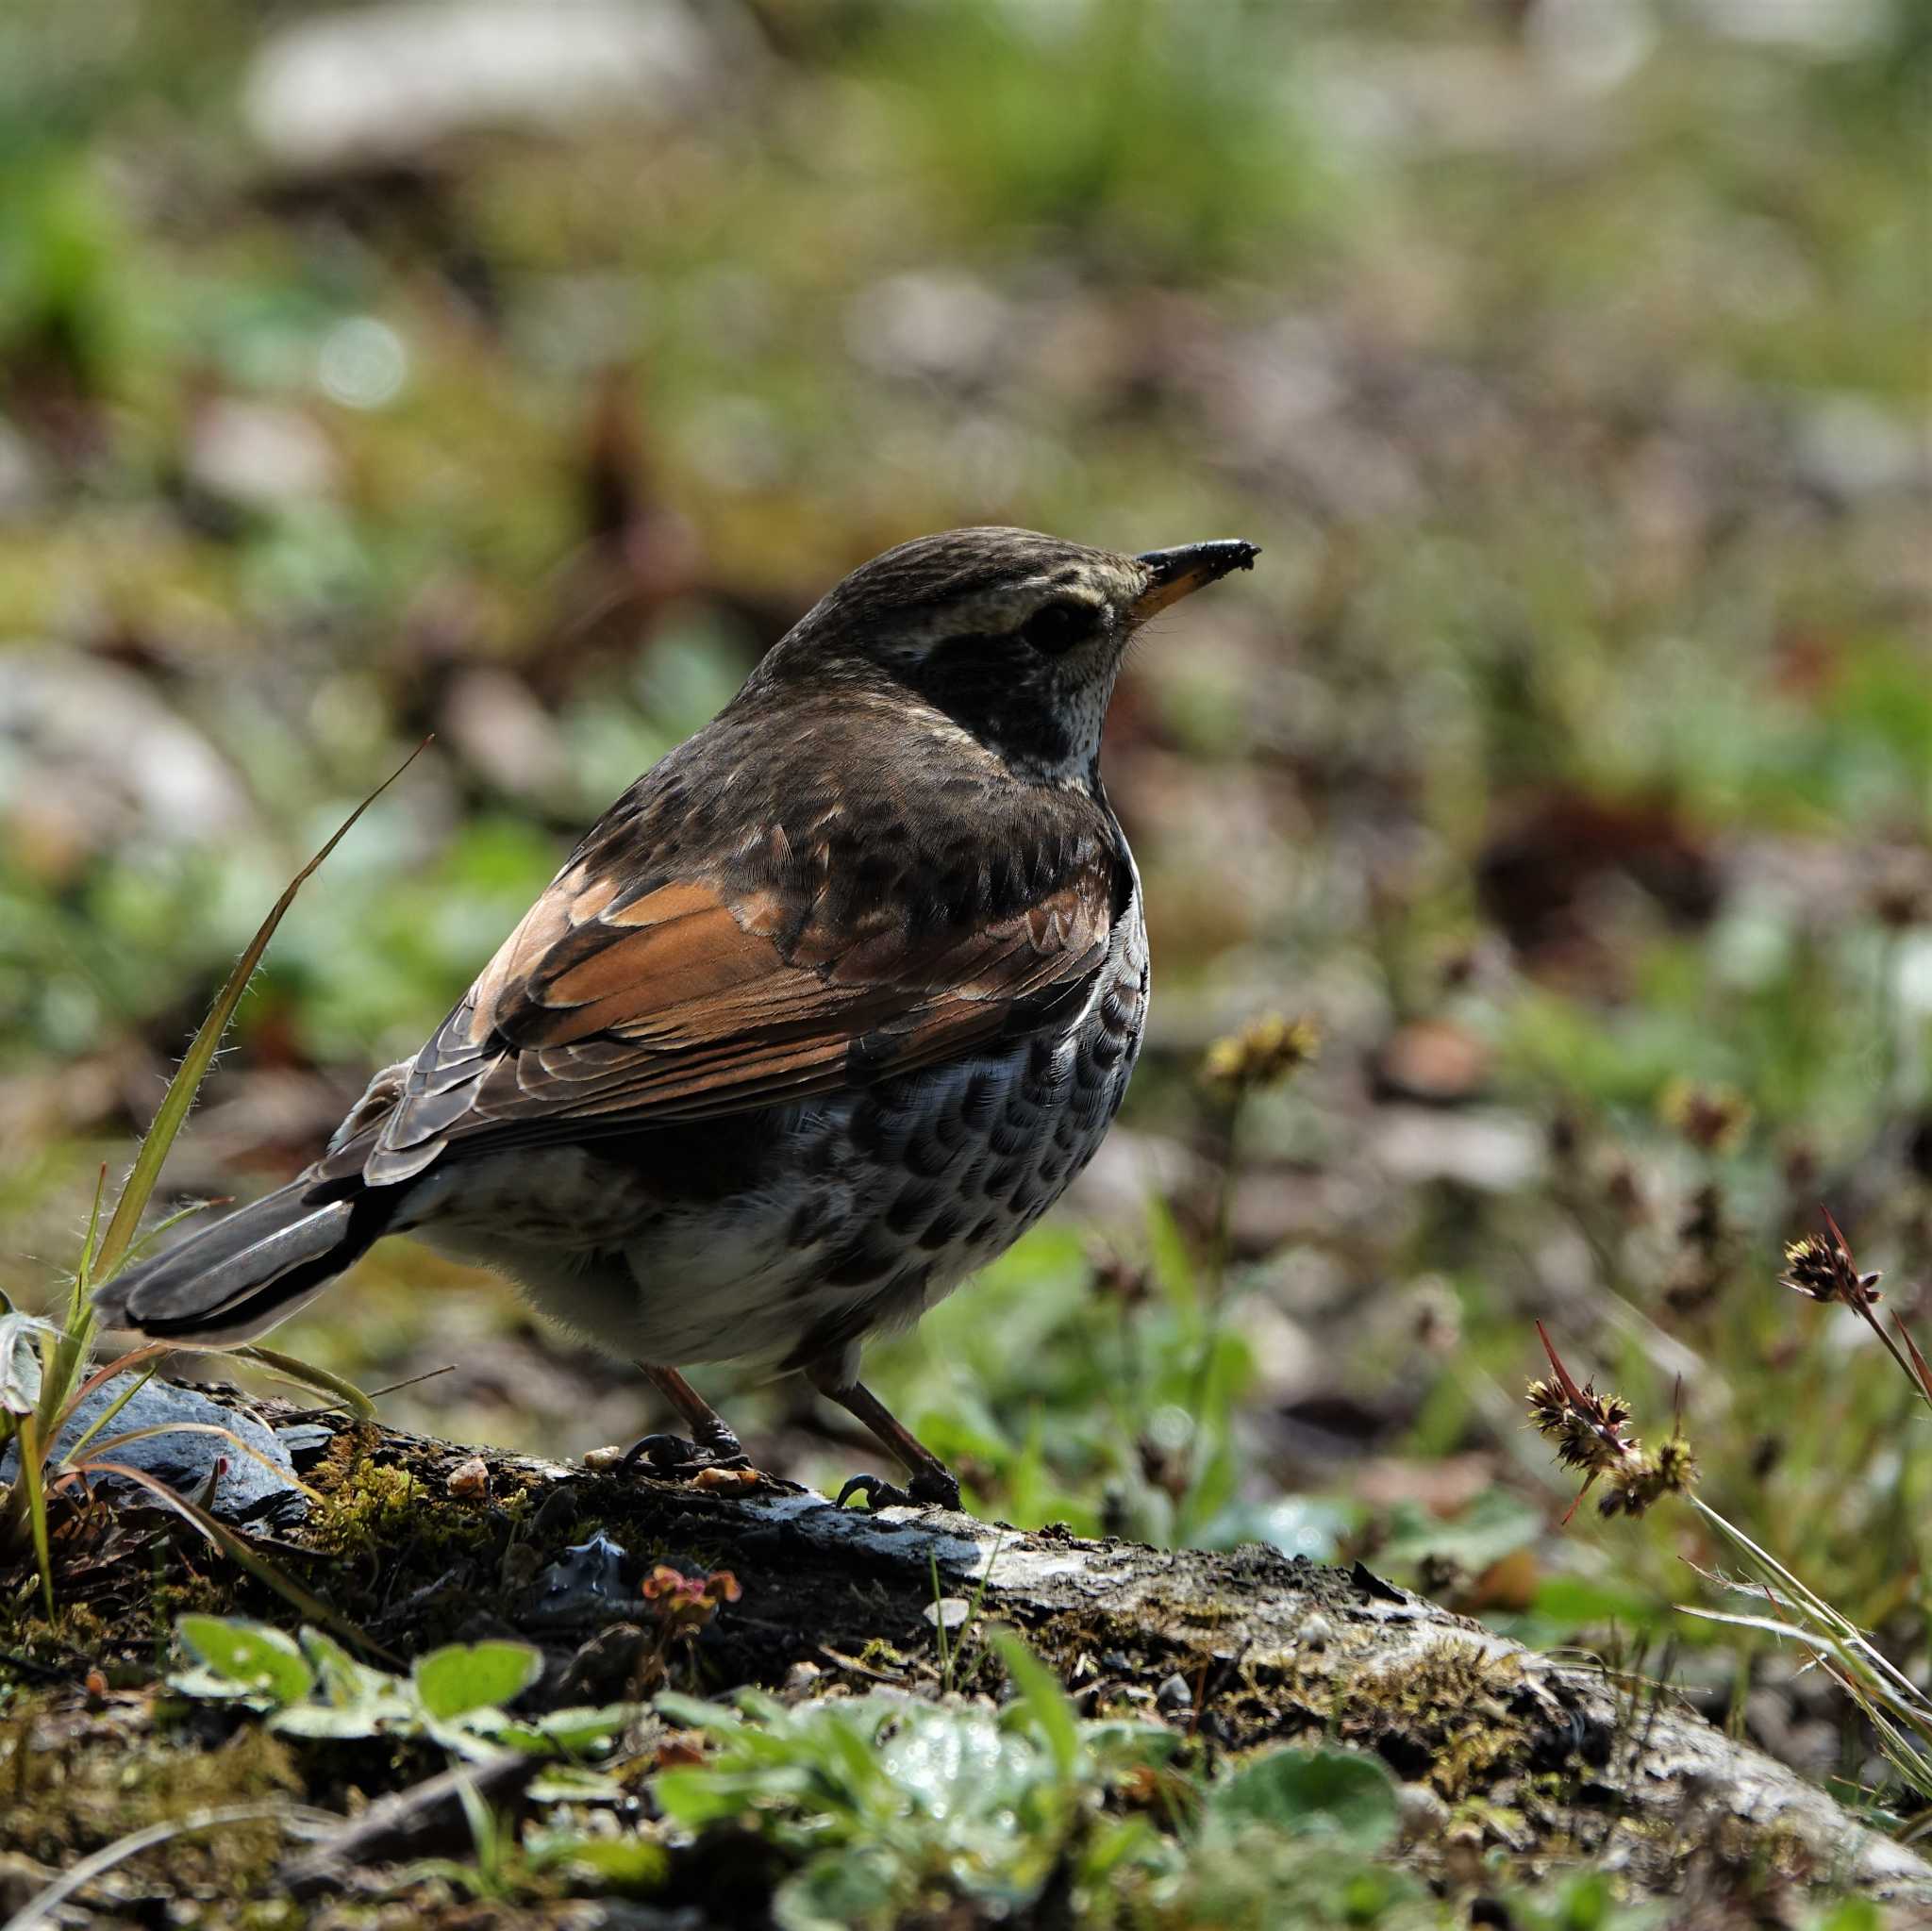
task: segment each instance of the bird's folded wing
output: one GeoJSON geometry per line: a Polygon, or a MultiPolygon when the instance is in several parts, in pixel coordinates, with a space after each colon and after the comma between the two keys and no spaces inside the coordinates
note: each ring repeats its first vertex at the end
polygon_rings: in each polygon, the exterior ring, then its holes
{"type": "Polygon", "coordinates": [[[408,1178],[457,1141],[525,1142],[737,1113],[932,1064],[1008,1031],[1039,1024],[1049,1011],[1082,995],[1106,957],[1112,920],[1113,878],[1098,854],[1013,915],[915,934],[902,913],[885,905],[852,929],[815,924],[811,907],[776,891],[679,881],[629,897],[603,872],[578,863],[560,874],[419,1055],[361,1172],[376,1185],[408,1178]]]}

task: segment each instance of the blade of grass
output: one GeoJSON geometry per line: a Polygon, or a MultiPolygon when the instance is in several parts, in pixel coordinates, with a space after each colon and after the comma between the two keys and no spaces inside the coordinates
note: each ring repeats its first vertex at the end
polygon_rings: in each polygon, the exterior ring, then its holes
{"type": "MultiPolygon", "coordinates": [[[[110,1277],[130,1250],[163,1162],[188,1113],[236,1008],[270,941],[299,891],[375,801],[408,769],[429,740],[425,739],[385,782],[364,799],[289,884],[234,967],[167,1089],[103,1235],[99,1223],[107,1172],[102,1168],[73,1290],[65,1333],[48,1359],[32,1441],[42,1453],[57,1440],[66,1412],[71,1411],[73,1384],[96,1333],[92,1296],[94,1284],[110,1277]]],[[[39,1463],[27,1473],[27,1434],[20,1434],[23,1476],[12,1484],[0,1507],[0,1551],[16,1552],[30,1536],[38,1553],[47,1546],[46,1525],[36,1497],[43,1493],[39,1463]]],[[[42,1582],[51,1605],[51,1575],[42,1568],[42,1582]]]]}
{"type": "Polygon", "coordinates": [[[1880,1699],[1890,1715],[1932,1744],[1932,1706],[1924,1705],[1909,1679],[1899,1678],[1902,1688],[1895,1688],[1871,1668],[1866,1653],[1830,1634],[1775,1619],[1679,1605],[1680,1612],[1704,1621],[1763,1632],[1795,1641],[1839,1666],[1835,1673],[1854,1696],[1880,1699]]]}
{"type": "MultiPolygon", "coordinates": [[[[79,1262],[75,1274],[66,1323],[47,1363],[37,1417],[40,1441],[51,1447],[65,1421],[68,1393],[92,1346],[94,1331],[92,1298],[107,1174],[105,1163],[99,1170],[79,1262]]],[[[9,1524],[15,1513],[9,1508],[9,1524]]]]}
{"type": "Polygon", "coordinates": [[[1894,1311],[1891,1316],[1892,1323],[1900,1340],[1909,1356],[1911,1375],[1928,1404],[1932,1404],[1932,1367],[1907,1330],[1902,1318],[1894,1311]]]}
{"type": "Polygon", "coordinates": [[[24,1416],[19,1419],[18,1443],[20,1473],[15,1487],[23,1494],[40,1578],[43,1606],[50,1624],[55,1615],[50,1547],[37,1416],[24,1416]]]}
{"type": "Polygon", "coordinates": [[[313,1391],[331,1395],[347,1407],[358,1421],[372,1421],[377,1416],[374,1400],[351,1382],[311,1363],[273,1349],[252,1344],[233,1351],[239,1357],[256,1362],[313,1391]]]}
{"type": "Polygon", "coordinates": [[[142,1214],[157,1184],[163,1162],[186,1117],[242,997],[273,936],[301,889],[368,809],[408,769],[424,747],[419,745],[394,773],[362,801],[289,884],[236,963],[171,1082],[142,1143],[95,1257],[96,1278],[109,1279],[128,1250],[142,1214]]]}
{"type": "Polygon", "coordinates": [[[1915,1693],[1909,1679],[1888,1660],[1858,1626],[1812,1590],[1724,1517],[1693,1495],[1687,1498],[1692,1507],[1725,1534],[1758,1564],[1761,1573],[1777,1578],[1798,1607],[1837,1639],[1867,1659],[1873,1672],[1904,1686],[1908,1693],[1915,1693]]]}

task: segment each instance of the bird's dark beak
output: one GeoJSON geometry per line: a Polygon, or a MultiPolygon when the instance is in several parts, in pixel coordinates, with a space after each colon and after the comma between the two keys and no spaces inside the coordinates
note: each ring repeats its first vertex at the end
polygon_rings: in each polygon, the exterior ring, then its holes
{"type": "Polygon", "coordinates": [[[1193,591],[1235,571],[1251,569],[1259,550],[1257,545],[1241,540],[1218,540],[1141,554],[1136,560],[1150,572],[1150,582],[1131,608],[1131,617],[1139,623],[1193,591]]]}

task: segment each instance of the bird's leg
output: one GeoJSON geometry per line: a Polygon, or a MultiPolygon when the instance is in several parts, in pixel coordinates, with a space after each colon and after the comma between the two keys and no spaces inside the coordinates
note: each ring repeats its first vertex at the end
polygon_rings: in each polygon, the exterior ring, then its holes
{"type": "Polygon", "coordinates": [[[691,1429],[691,1440],[666,1434],[646,1435],[627,1450],[619,1468],[629,1472],[641,1458],[649,1462],[653,1472],[664,1474],[687,1473],[705,1468],[749,1468],[751,1464],[735,1432],[675,1369],[640,1361],[640,1369],[691,1429]]]}
{"type": "Polygon", "coordinates": [[[875,1476],[860,1474],[847,1481],[839,1493],[837,1504],[841,1507],[853,1493],[864,1493],[871,1507],[897,1505],[934,1505],[953,1510],[960,1507],[959,1483],[942,1462],[902,1424],[870,1390],[857,1381],[842,1384],[829,1370],[808,1371],[808,1377],[819,1391],[852,1413],[911,1474],[911,1481],[904,1491],[875,1476]]]}

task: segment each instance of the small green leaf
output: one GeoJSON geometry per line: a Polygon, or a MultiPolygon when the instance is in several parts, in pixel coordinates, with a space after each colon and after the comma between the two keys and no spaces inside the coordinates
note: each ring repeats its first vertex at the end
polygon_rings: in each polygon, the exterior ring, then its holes
{"type": "Polygon", "coordinates": [[[381,1713],[376,1710],[339,1707],[325,1704],[304,1703],[275,1710],[268,1722],[277,1734],[318,1740],[341,1740],[367,1739],[383,1734],[385,1725],[381,1713]]]}
{"type": "Polygon", "coordinates": [[[299,1642],[318,1678],[324,1697],[331,1706],[342,1710],[399,1712],[406,1707],[400,1678],[359,1663],[342,1645],[320,1629],[306,1625],[300,1632],[299,1642]]]}
{"type": "Polygon", "coordinates": [[[1517,1549],[1533,1544],[1545,1528],[1544,1513],[1500,1488],[1484,1490],[1458,1518],[1444,1522],[1410,1504],[1396,1509],[1390,1538],[1380,1552],[1381,1562],[1392,1571],[1410,1572],[1426,1557],[1453,1560],[1474,1575],[1517,1549]]]}
{"type": "Polygon", "coordinates": [[[719,1820],[742,1817],[752,1806],[755,1799],[770,1795],[764,1779],[758,1773],[732,1774],[698,1766],[662,1771],[652,1780],[652,1793],[662,1814],[674,1823],[693,1831],[719,1820]]]}
{"type": "Polygon", "coordinates": [[[277,1706],[300,1703],[314,1687],[315,1675],[294,1641],[275,1628],[239,1619],[185,1614],[176,1620],[176,1632],[185,1648],[221,1683],[232,1686],[232,1693],[262,1696],[277,1706]]]}
{"type": "Polygon", "coordinates": [[[663,1691],[655,1700],[657,1710],[669,1722],[689,1728],[700,1729],[718,1736],[734,1736],[745,1727],[743,1719],[738,1711],[725,1705],[695,1698],[678,1692],[663,1691]]]}
{"type": "Polygon", "coordinates": [[[669,1853],[654,1840],[638,1835],[594,1838],[578,1833],[558,1833],[533,1838],[530,1847],[531,1861],[542,1870],[560,1865],[580,1867],[595,1873],[605,1884],[624,1893],[644,1894],[660,1888],[669,1871],[669,1853]]]}
{"type": "Polygon", "coordinates": [[[480,1708],[450,1721],[422,1719],[422,1734],[453,1756],[474,1763],[485,1763],[513,1749],[527,1755],[541,1756],[549,1753],[531,1727],[492,1708],[480,1708]]]}
{"type": "Polygon", "coordinates": [[[1882,1921],[1879,1906],[1868,1898],[1849,1898],[1840,1903],[1818,1922],[1817,1931],[1881,1931],[1882,1921]]]}
{"type": "Polygon", "coordinates": [[[556,1748],[567,1754],[596,1753],[611,1747],[641,1713],[637,1705],[614,1705],[595,1707],[572,1707],[551,1711],[536,1719],[531,1727],[556,1748]]]}
{"type": "Polygon", "coordinates": [[[607,1773],[567,1761],[539,1773],[525,1789],[531,1802],[541,1805],[573,1803],[583,1804],[616,1804],[625,1801],[628,1794],[624,1785],[607,1773]]]}
{"type": "Polygon", "coordinates": [[[904,1873],[899,1858],[884,1844],[860,1843],[848,1846],[839,1856],[816,1857],[779,1886],[772,1898],[772,1919],[781,1931],[844,1931],[857,1924],[896,1922],[903,1900],[904,1873]]]}
{"type": "Polygon", "coordinates": [[[636,1706],[610,1706],[600,1707],[575,1707],[550,1712],[540,1718],[524,1720],[508,1717],[493,1707],[481,1707],[446,1722],[432,1720],[427,1726],[432,1738],[458,1754],[479,1758],[509,1749],[539,1756],[597,1755],[608,1751],[638,1714],[636,1706]]]}
{"type": "Polygon", "coordinates": [[[1080,1751],[1078,1727],[1073,1707],[1058,1681],[1016,1635],[1005,1629],[992,1630],[991,1640],[1019,1695],[1020,1705],[1038,1725],[1063,1782],[1071,1782],[1076,1774],[1080,1751]]]}
{"type": "Polygon", "coordinates": [[[532,1685],[542,1673],[542,1656],[534,1646],[515,1641],[491,1640],[470,1645],[449,1645],[415,1659],[411,1673],[416,1694],[428,1717],[443,1721],[481,1708],[502,1708],[532,1685]]]}
{"type": "Polygon", "coordinates": [[[1257,1756],[1209,1789],[1207,1807],[1209,1820],[1230,1828],[1261,1822],[1293,1833],[1324,1833],[1343,1839],[1352,1849],[1370,1854],[1392,1839],[1399,1825],[1394,1780],[1377,1761],[1358,1753],[1338,1750],[1305,1751],[1282,1747],[1257,1756]]]}

